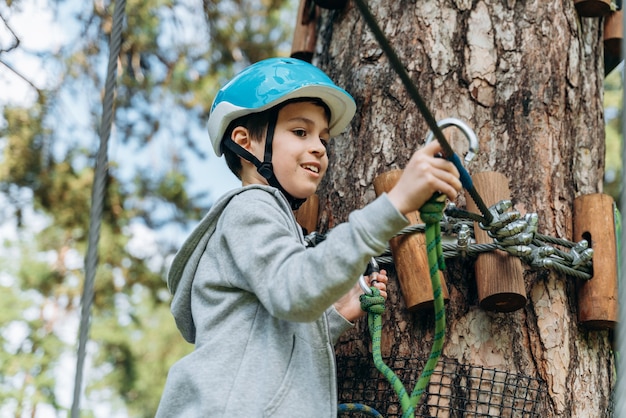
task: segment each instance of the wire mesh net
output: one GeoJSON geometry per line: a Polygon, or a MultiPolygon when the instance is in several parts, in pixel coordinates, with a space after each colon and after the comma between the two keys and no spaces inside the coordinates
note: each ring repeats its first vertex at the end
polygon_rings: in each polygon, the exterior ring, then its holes
{"type": "MultiPolygon", "coordinates": [[[[479,366],[461,364],[451,359],[441,358],[415,411],[415,417],[539,417],[542,403],[546,400],[547,386],[543,380],[532,377],[479,366]]],[[[360,357],[337,357],[340,403],[361,403],[369,405],[388,418],[403,416],[397,395],[387,380],[375,367],[371,359],[360,357]]],[[[393,370],[410,394],[427,360],[418,358],[396,358],[392,360],[385,359],[385,363],[393,370]]],[[[359,417],[358,413],[350,415],[359,417]]]]}

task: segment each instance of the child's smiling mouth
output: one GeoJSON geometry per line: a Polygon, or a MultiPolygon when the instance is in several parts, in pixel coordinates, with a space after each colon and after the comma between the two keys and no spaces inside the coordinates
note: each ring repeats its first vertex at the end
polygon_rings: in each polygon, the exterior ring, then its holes
{"type": "Polygon", "coordinates": [[[311,164],[303,164],[302,167],[303,168],[306,170],[316,173],[319,173],[320,170],[318,166],[311,164]]]}

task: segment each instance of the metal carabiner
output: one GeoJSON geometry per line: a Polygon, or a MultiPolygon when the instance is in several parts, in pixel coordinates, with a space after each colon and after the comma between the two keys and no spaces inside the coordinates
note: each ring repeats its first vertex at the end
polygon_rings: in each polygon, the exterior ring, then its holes
{"type": "Polygon", "coordinates": [[[366,272],[359,277],[359,284],[361,288],[366,295],[372,295],[372,290],[367,284],[365,280],[365,275],[374,275],[371,280],[371,285],[375,285],[376,279],[375,273],[377,274],[380,270],[379,266],[377,262],[373,256],[369,262],[367,267],[366,272]]]}
{"type": "MultiPolygon", "coordinates": [[[[443,129],[450,126],[455,126],[459,128],[464,134],[467,138],[469,142],[469,149],[467,153],[464,158],[466,162],[471,161],[479,150],[479,142],[477,137],[474,131],[466,124],[462,121],[458,119],[454,118],[447,118],[441,120],[437,122],[437,126],[443,129]]],[[[426,138],[426,143],[429,143],[434,137],[434,133],[430,130],[426,138]]]]}

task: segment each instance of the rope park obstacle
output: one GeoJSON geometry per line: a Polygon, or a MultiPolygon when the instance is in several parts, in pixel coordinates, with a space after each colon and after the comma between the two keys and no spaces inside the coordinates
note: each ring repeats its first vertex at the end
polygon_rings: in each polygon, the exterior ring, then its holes
{"type": "MultiPolygon", "coordinates": [[[[451,125],[459,127],[470,142],[470,150],[465,161],[471,160],[477,142],[474,132],[459,120],[448,119],[437,122],[425,104],[411,79],[371,13],[364,0],[353,1],[430,129],[426,142],[436,137],[444,151],[443,156],[457,167],[463,187],[473,200],[467,204],[481,213],[458,208],[451,202],[444,211],[444,202],[435,196],[419,211],[424,223],[415,223],[399,233],[395,239],[418,233],[424,233],[428,266],[410,266],[414,271],[424,267],[429,272],[432,297],[425,305],[434,308],[435,324],[434,339],[430,354],[410,396],[395,372],[384,363],[380,350],[381,330],[381,315],[384,310],[384,302],[374,287],[368,289],[361,275],[362,309],[368,312],[368,326],[372,341],[372,354],[375,367],[390,384],[399,400],[403,418],[415,418],[419,402],[427,387],[441,356],[445,329],[444,284],[439,273],[444,270],[446,258],[478,258],[482,254],[504,253],[511,257],[493,259],[491,268],[510,274],[512,286],[485,286],[477,285],[482,307],[491,311],[510,312],[525,306],[526,298],[521,266],[522,261],[533,270],[551,270],[579,281],[579,322],[591,329],[614,329],[617,323],[618,309],[617,290],[617,252],[621,235],[621,216],[611,197],[600,193],[575,198],[574,219],[596,219],[592,226],[576,220],[574,235],[581,237],[577,242],[538,233],[539,219],[537,213],[527,213],[522,217],[508,198],[495,201],[488,208],[472,179],[448,143],[441,129],[451,125]],[[455,242],[442,242],[442,232],[447,236],[456,237],[455,242]],[[594,266],[592,261],[595,250],[603,259],[594,266]],[[613,220],[607,228],[607,219],[613,220]],[[594,248],[589,248],[592,238],[594,248]]],[[[512,380],[528,382],[521,391],[533,398],[517,397],[519,386],[508,383],[511,375],[498,382],[494,375],[504,372],[492,371],[494,378],[490,383],[514,394],[499,397],[499,403],[493,404],[490,396],[484,405],[487,410],[496,405],[496,415],[473,410],[483,416],[502,416],[515,413],[524,416],[536,416],[537,399],[546,391],[544,382],[527,376],[513,375],[512,380]]],[[[315,44],[315,5],[329,9],[342,9],[347,1],[301,0],[294,42],[306,48],[292,49],[292,57],[311,60],[315,44]]],[[[365,274],[371,273],[380,264],[395,266],[408,309],[418,306],[411,303],[410,289],[429,287],[424,283],[411,286],[403,282],[396,253],[400,252],[392,240],[386,252],[372,259],[365,274]]],[[[377,417],[384,416],[375,409],[360,402],[340,403],[339,414],[357,413],[377,417]]],[[[501,193],[508,194],[508,180],[498,173],[480,173],[484,185],[498,184],[501,193]]],[[[315,231],[317,219],[307,220],[306,215],[316,214],[317,207],[303,208],[300,223],[315,231]]],[[[307,246],[315,246],[325,239],[324,235],[314,232],[306,236],[307,246]]],[[[374,182],[377,194],[390,189],[378,190],[376,182],[395,184],[385,177],[399,176],[398,172],[380,175],[374,182]]],[[[479,366],[468,366],[480,370],[481,377],[485,369],[479,366]]],[[[471,376],[464,376],[468,387],[471,376]]],[[[478,408],[481,400],[473,399],[478,408]]],[[[461,396],[467,401],[467,390],[461,396]]],[[[591,2],[583,2],[588,9],[591,2]]],[[[310,204],[317,205],[317,197],[310,204]]],[[[479,379],[479,388],[485,382],[479,379]]],[[[482,275],[476,274],[477,283],[482,275]]],[[[463,413],[471,410],[454,410],[463,413]]],[[[436,386],[443,387],[440,380],[436,386]]]]}
{"type": "MultiPolygon", "coordinates": [[[[362,276],[360,282],[363,291],[361,308],[368,313],[367,321],[372,343],[373,364],[391,387],[399,400],[403,418],[414,417],[432,376],[439,376],[434,389],[451,391],[451,376],[456,376],[467,385],[458,396],[470,396],[474,390],[473,408],[485,408],[497,411],[494,415],[480,416],[506,416],[506,412],[518,412],[533,417],[541,397],[546,393],[545,383],[538,379],[477,366],[462,365],[441,357],[445,333],[445,284],[439,271],[445,271],[445,259],[458,258],[468,261],[477,260],[481,256],[499,251],[509,255],[495,263],[506,264],[514,258],[525,263],[534,270],[547,269],[590,284],[593,277],[593,251],[585,239],[575,242],[538,233],[538,215],[533,213],[521,217],[518,211],[505,210],[511,208],[511,200],[503,200],[488,208],[494,213],[495,224],[485,225],[481,216],[458,208],[450,202],[444,210],[444,202],[433,199],[420,210],[419,216],[426,223],[415,223],[401,231],[394,239],[407,244],[406,238],[422,235],[424,242],[418,250],[427,253],[427,265],[416,265],[414,261],[420,257],[411,256],[407,268],[411,270],[408,278],[403,277],[401,266],[404,249],[399,245],[371,259],[366,275],[378,270],[379,266],[396,269],[407,308],[413,311],[434,310],[435,324],[434,339],[430,355],[425,364],[420,364],[422,371],[417,379],[413,392],[409,394],[397,373],[383,361],[381,350],[382,315],[384,311],[384,301],[375,287],[368,288],[362,276]],[[478,244],[475,239],[476,231],[486,230],[492,238],[492,243],[478,244]],[[430,283],[426,282],[420,272],[429,271],[430,283]],[[492,392],[509,392],[508,397],[496,395],[492,392]],[[422,289],[420,295],[415,296],[415,289],[422,289]],[[489,397],[485,402],[478,396],[489,397]],[[472,380],[477,388],[471,390],[472,380]],[[500,387],[493,391],[487,387],[500,387]],[[424,296],[430,292],[431,298],[424,296]],[[442,371],[437,371],[438,364],[442,371]]],[[[616,294],[605,286],[607,280],[593,282],[595,295],[583,287],[579,296],[580,322],[593,329],[614,329],[618,307],[609,300],[616,294]],[[595,311],[589,308],[590,300],[597,302],[602,297],[604,308],[595,311]],[[606,296],[597,296],[599,289],[606,296]]],[[[514,283],[511,289],[506,282],[491,293],[478,289],[482,308],[499,312],[510,312],[524,307],[526,300],[521,270],[517,276],[510,271],[501,278],[514,283]]],[[[340,413],[358,413],[376,417],[383,417],[375,408],[359,403],[340,404],[340,413]]],[[[315,246],[324,241],[325,235],[314,232],[305,237],[308,247],[315,246]]],[[[611,231],[606,231],[611,239],[605,242],[614,250],[617,236],[611,231]]],[[[614,205],[611,200],[602,213],[613,215],[614,205]]],[[[490,276],[476,272],[477,282],[490,276]]],[[[343,359],[351,363],[348,367],[356,367],[357,359],[343,359]]],[[[428,393],[440,401],[441,393],[433,393],[431,388],[428,393]]],[[[495,271],[508,271],[505,267],[491,265],[495,271]]],[[[614,271],[609,264],[598,270],[614,271]]],[[[461,412],[473,411],[468,403],[461,412]]],[[[593,231],[592,236],[601,236],[604,231],[593,231]]],[[[414,379],[414,375],[404,369],[404,375],[414,379]]],[[[593,209],[598,210],[597,199],[593,198],[593,209]]],[[[615,252],[610,252],[608,259],[614,261],[615,252]]],[[[449,399],[439,410],[449,408],[449,399]]],[[[352,391],[363,392],[360,388],[350,387],[352,391]]],[[[595,226],[604,228],[604,220],[595,226]]],[[[300,217],[301,224],[307,224],[307,220],[300,217]]],[[[306,214],[314,213],[303,206],[306,214]]]]}
{"type": "MultiPolygon", "coordinates": [[[[404,417],[413,417],[419,402],[433,376],[442,376],[443,372],[434,370],[440,358],[445,330],[445,316],[444,289],[439,271],[445,269],[445,259],[455,257],[470,258],[500,250],[520,259],[535,269],[545,268],[585,281],[594,277],[593,252],[586,239],[575,242],[539,234],[537,214],[528,214],[521,218],[518,212],[509,210],[512,206],[510,199],[501,200],[491,207],[487,207],[469,175],[448,143],[438,124],[424,103],[397,56],[389,44],[363,0],[355,0],[356,4],[427,123],[444,150],[444,157],[452,161],[459,170],[462,182],[481,214],[457,208],[450,204],[444,209],[444,202],[436,196],[423,207],[420,213],[425,223],[416,223],[398,234],[402,236],[424,233],[426,237],[429,269],[436,321],[435,340],[429,357],[411,395],[406,391],[400,378],[384,362],[380,353],[381,314],[384,310],[384,300],[373,286],[368,292],[366,285],[361,307],[368,312],[368,325],[373,338],[373,354],[375,366],[391,384],[400,400],[404,417]],[[494,241],[484,244],[472,243],[472,236],[477,237],[482,227],[494,241]],[[456,242],[444,242],[441,236],[456,236],[456,242]],[[557,249],[554,244],[566,249],[557,249]]],[[[85,261],[86,276],[81,301],[81,315],[74,392],[71,414],[72,418],[80,417],[80,400],[82,393],[82,378],[89,330],[91,305],[93,301],[97,253],[107,171],[107,151],[113,118],[113,99],[116,86],[115,78],[117,59],[120,50],[122,27],[125,14],[125,0],[116,0],[110,43],[109,59],[103,104],[103,115],[100,132],[100,145],[96,159],[87,253],[85,261]]],[[[497,376],[502,373],[495,370],[472,366],[479,374],[479,393],[483,380],[514,388],[513,403],[527,401],[522,397],[518,397],[519,381],[523,378],[522,393],[541,394],[541,381],[520,376],[512,376],[518,383],[510,385],[511,375],[505,374],[503,380],[497,376]]],[[[613,303],[608,312],[601,312],[599,318],[587,322],[598,328],[615,326],[617,305],[613,303]]],[[[375,409],[359,403],[346,403],[339,406],[340,415],[347,412],[360,412],[377,417],[383,416],[375,409]]],[[[373,272],[379,264],[394,265],[393,253],[389,250],[371,261],[373,272]]],[[[342,8],[348,0],[314,0],[320,7],[342,8]]],[[[306,237],[308,245],[316,245],[324,239],[324,235],[313,233],[306,237]]],[[[616,232],[621,230],[614,203],[610,207],[616,223],[612,236],[615,244],[616,232]]],[[[593,198],[589,209],[581,203],[582,210],[595,210],[608,205],[599,205],[593,198]]],[[[590,298],[604,297],[595,289],[587,291],[590,298]]],[[[454,371],[455,378],[469,380],[472,376],[454,371]]],[[[467,136],[468,132],[460,121],[454,121],[451,125],[461,126],[467,136]]],[[[444,371],[449,367],[449,360],[443,359],[444,371]]],[[[304,207],[298,213],[312,212],[304,207]]],[[[301,1],[300,15],[306,1],[301,1]]],[[[305,36],[307,42],[311,43],[311,36],[305,36]]],[[[490,397],[486,406],[493,405],[490,397]]],[[[613,247],[613,265],[616,257],[613,247]]],[[[306,55],[298,58],[311,58],[306,55]]]]}

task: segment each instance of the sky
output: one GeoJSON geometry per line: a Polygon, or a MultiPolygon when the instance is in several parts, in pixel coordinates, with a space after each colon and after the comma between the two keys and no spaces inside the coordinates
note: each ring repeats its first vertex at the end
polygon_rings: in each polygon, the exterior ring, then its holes
{"type": "MultiPolygon", "coordinates": [[[[47,6],[48,0],[22,0],[18,3],[22,9],[21,13],[16,13],[15,8],[7,9],[5,4],[0,3],[0,13],[15,33],[15,36],[7,29],[7,25],[0,21],[0,50],[5,50],[14,44],[15,37],[20,41],[19,47],[7,53],[2,52],[2,60],[9,63],[12,67],[39,88],[45,88],[53,83],[55,78],[54,69],[42,67],[41,61],[21,51],[26,50],[31,52],[44,51],[56,51],[76,37],[79,29],[71,25],[70,6],[59,7],[60,12],[56,17],[47,6]]],[[[191,190],[209,191],[214,198],[240,185],[235,176],[229,171],[223,158],[219,158],[214,155],[206,134],[206,142],[197,145],[208,156],[207,160],[192,159],[189,169],[192,180],[191,190]]],[[[32,103],[36,96],[31,86],[7,67],[0,64],[0,106],[7,102],[26,104],[32,103]]],[[[115,127],[110,138],[110,161],[121,161],[128,152],[116,143],[115,127]]],[[[167,153],[167,149],[148,149],[144,152],[154,155],[167,153]]],[[[68,115],[80,121],[80,114],[68,115]]],[[[68,4],[77,3],[77,0],[71,0],[68,4]]],[[[155,144],[154,147],[163,147],[163,144],[155,144]]],[[[69,106],[75,110],[78,106],[69,106]]]]}
{"type": "MultiPolygon", "coordinates": [[[[0,53],[3,61],[9,64],[13,70],[0,63],[0,108],[7,103],[27,105],[36,99],[36,94],[29,82],[42,89],[54,86],[58,70],[32,56],[39,52],[55,52],[72,43],[79,35],[79,25],[72,25],[72,14],[85,7],[92,7],[92,3],[79,0],[65,0],[53,11],[48,4],[49,0],[20,0],[19,7],[8,8],[0,1],[0,53]],[[20,46],[13,48],[18,38],[20,46]]],[[[195,131],[193,137],[202,139],[195,145],[208,157],[203,160],[189,152],[186,167],[190,181],[188,192],[193,196],[200,193],[207,194],[212,202],[231,189],[241,186],[240,182],[229,170],[223,157],[217,157],[213,152],[207,133],[195,131]]],[[[153,140],[141,149],[128,150],[128,146],[123,145],[113,125],[108,147],[108,159],[117,165],[116,175],[124,179],[130,179],[138,167],[148,168],[155,171],[171,163],[165,160],[170,156],[172,144],[163,136],[158,140],[153,140]]],[[[66,130],[81,127],[91,134],[90,140],[98,141],[97,134],[86,124],[87,118],[81,117],[80,109],[90,107],[89,101],[99,101],[100,97],[71,97],[61,95],[59,100],[61,104],[62,121],[55,127],[60,131],[62,126],[66,130]]],[[[11,212],[0,204],[0,236],[11,238],[16,236],[16,231],[7,217],[11,212]]],[[[70,145],[58,140],[55,146],[61,149],[70,145]]],[[[199,34],[187,31],[183,36],[192,37],[199,34]]],[[[206,23],[202,21],[187,26],[194,27],[206,23]]],[[[67,137],[77,137],[73,130],[67,137]]],[[[106,72],[106,63],[103,63],[102,73],[106,72]]],[[[187,0],[195,5],[200,0],[187,0]]],[[[0,126],[5,122],[0,117],[0,126]]],[[[93,150],[98,146],[91,144],[93,150]]],[[[64,150],[58,153],[64,155],[64,150]]]]}

